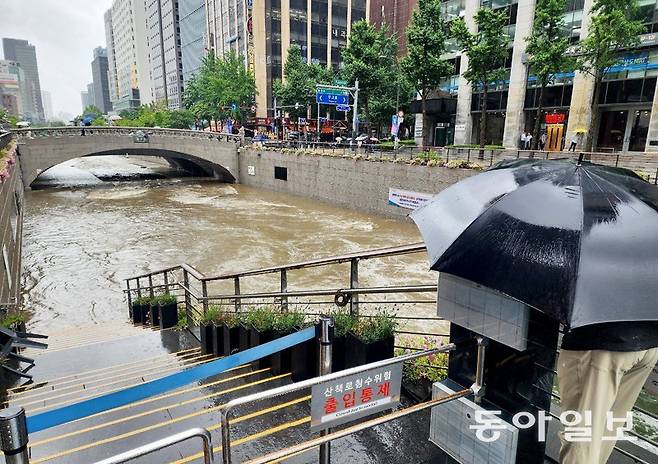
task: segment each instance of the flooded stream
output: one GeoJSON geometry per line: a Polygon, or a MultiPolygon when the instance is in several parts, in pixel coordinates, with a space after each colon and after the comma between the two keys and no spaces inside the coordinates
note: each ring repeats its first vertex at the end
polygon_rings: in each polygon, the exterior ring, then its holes
{"type": "MultiPolygon", "coordinates": [[[[64,184],[66,188],[50,188],[26,193],[23,262],[25,285],[25,307],[32,312],[31,328],[38,331],[92,322],[128,318],[123,292],[126,277],[186,262],[207,274],[243,270],[368,249],[418,242],[421,237],[413,224],[356,212],[293,196],[236,185],[219,184],[215,182],[165,179],[135,182],[101,182],[96,176],[112,177],[117,172],[153,170],[163,173],[167,166],[152,160],[125,159],[121,157],[100,157],[73,161],[48,171],[49,182],[64,184]]],[[[408,283],[431,283],[434,277],[428,270],[424,253],[411,256],[366,262],[360,268],[362,285],[380,285],[398,283],[401,277],[408,283]]],[[[344,266],[293,273],[288,277],[289,288],[321,288],[329,284],[346,285],[348,267],[344,266]]],[[[247,290],[257,290],[263,283],[254,280],[243,283],[247,290]]]]}

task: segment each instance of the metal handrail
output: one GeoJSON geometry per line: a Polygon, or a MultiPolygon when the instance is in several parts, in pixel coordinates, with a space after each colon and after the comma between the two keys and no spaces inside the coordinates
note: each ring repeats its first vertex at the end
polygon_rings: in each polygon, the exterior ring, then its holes
{"type": "Polygon", "coordinates": [[[203,446],[204,464],[214,464],[214,456],[212,444],[212,438],[210,432],[204,428],[196,427],[141,446],[125,452],[97,462],[94,464],[120,464],[146,455],[192,438],[198,437],[202,439],[203,446]]]}
{"type": "MultiPolygon", "coordinates": [[[[223,464],[231,464],[231,453],[230,424],[229,415],[232,409],[238,406],[254,402],[273,398],[304,389],[325,382],[366,371],[404,362],[422,357],[453,350],[457,347],[451,343],[438,348],[408,354],[391,358],[313,378],[287,385],[233,399],[224,404],[219,410],[221,427],[223,464]]],[[[471,389],[467,390],[472,393],[471,389]]]]}
{"type": "Polygon", "coordinates": [[[371,428],[414,413],[451,401],[461,398],[473,393],[472,389],[468,388],[445,396],[396,411],[392,413],[369,420],[298,444],[248,461],[243,464],[263,464],[272,462],[276,462],[287,457],[300,453],[318,446],[325,443],[350,435],[359,431],[371,428]]]}

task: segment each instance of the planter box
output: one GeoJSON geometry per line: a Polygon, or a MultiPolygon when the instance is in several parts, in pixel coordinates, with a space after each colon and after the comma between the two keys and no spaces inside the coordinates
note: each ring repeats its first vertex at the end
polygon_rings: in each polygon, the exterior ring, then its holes
{"type": "Polygon", "coordinates": [[[319,372],[318,347],[318,341],[314,338],[291,348],[291,376],[293,381],[296,382],[312,378],[317,376],[319,372]]]}
{"type": "Polygon", "coordinates": [[[347,336],[346,351],[346,368],[354,367],[390,358],[394,356],[394,337],[388,339],[382,340],[367,344],[363,342],[350,332],[347,336]]]}
{"type": "Polygon", "coordinates": [[[210,323],[206,324],[200,324],[200,334],[201,352],[204,354],[209,354],[213,353],[214,333],[214,325],[210,323]]]}
{"type": "Polygon", "coordinates": [[[160,315],[159,313],[160,321],[160,328],[165,329],[176,326],[178,321],[177,303],[170,303],[168,304],[159,306],[160,310],[160,315]]]}
{"type": "Polygon", "coordinates": [[[239,351],[239,345],[240,341],[239,336],[239,327],[237,326],[233,327],[223,326],[223,336],[224,356],[228,356],[235,352],[239,351]]]}
{"type": "Polygon", "coordinates": [[[239,351],[244,351],[250,347],[250,329],[244,325],[240,324],[238,327],[238,341],[239,339],[238,345],[239,351]]]}
{"type": "Polygon", "coordinates": [[[149,305],[149,322],[151,326],[155,327],[160,325],[160,306],[157,304],[153,304],[149,305]]]}
{"type": "MultiPolygon", "coordinates": [[[[270,367],[272,375],[278,375],[278,374],[291,372],[292,358],[292,347],[284,350],[277,352],[270,356],[270,367]]],[[[292,334],[295,331],[279,332],[274,331],[273,340],[279,338],[292,334]]]]}
{"type": "MultiPolygon", "coordinates": [[[[255,347],[273,340],[275,336],[275,332],[272,330],[260,331],[254,328],[250,328],[250,347],[255,347]]],[[[256,362],[259,369],[270,367],[271,363],[271,356],[267,356],[269,357],[262,358],[256,362]]]]}
{"type": "Polygon", "coordinates": [[[417,382],[411,382],[403,379],[402,384],[402,389],[406,395],[415,401],[419,403],[424,402],[430,399],[432,395],[432,382],[427,379],[421,379],[417,382]]]}
{"type": "Polygon", "coordinates": [[[135,304],[133,304],[131,310],[131,314],[132,322],[136,324],[140,324],[143,323],[143,305],[135,304]]]}
{"type": "Polygon", "coordinates": [[[346,360],[347,352],[346,354],[347,344],[347,336],[341,337],[334,337],[332,345],[332,372],[340,371],[346,369],[346,360]]]}

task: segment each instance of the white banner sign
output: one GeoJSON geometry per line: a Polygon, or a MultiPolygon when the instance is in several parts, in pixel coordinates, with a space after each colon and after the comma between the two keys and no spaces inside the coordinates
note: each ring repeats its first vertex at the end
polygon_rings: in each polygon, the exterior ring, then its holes
{"type": "Polygon", "coordinates": [[[389,194],[388,203],[391,205],[414,210],[425,204],[432,198],[432,194],[416,192],[393,188],[389,188],[389,194]]]}

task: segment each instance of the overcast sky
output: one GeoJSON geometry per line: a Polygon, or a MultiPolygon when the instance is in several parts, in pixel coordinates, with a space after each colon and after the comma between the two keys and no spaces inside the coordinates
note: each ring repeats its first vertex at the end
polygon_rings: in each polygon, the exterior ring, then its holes
{"type": "Polygon", "coordinates": [[[0,27],[0,37],[26,39],[36,47],[41,89],[52,92],[53,112],[55,116],[62,111],[75,115],[82,112],[80,92],[92,81],[91,64],[93,57],[93,49],[99,45],[105,47],[104,12],[111,6],[112,0],[0,0],[0,15],[2,19],[0,27]]]}

